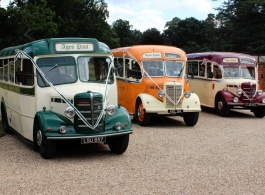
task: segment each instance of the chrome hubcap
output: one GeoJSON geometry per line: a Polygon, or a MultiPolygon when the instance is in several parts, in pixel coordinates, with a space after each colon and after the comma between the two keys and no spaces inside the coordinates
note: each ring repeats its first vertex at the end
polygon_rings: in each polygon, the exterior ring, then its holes
{"type": "Polygon", "coordinates": [[[223,109],[223,104],[220,100],[220,102],[218,102],[218,109],[221,110],[223,109]]]}
{"type": "Polygon", "coordinates": [[[141,116],[141,108],[138,108],[138,113],[137,111],[138,117],[141,116]]]}
{"type": "Polygon", "coordinates": [[[36,138],[38,146],[40,146],[42,142],[42,134],[40,130],[38,130],[36,138]]]}

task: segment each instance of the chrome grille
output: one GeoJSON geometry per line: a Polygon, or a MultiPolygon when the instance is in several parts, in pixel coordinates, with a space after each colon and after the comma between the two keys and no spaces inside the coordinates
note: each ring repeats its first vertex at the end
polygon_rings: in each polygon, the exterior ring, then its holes
{"type": "MultiPolygon", "coordinates": [[[[76,107],[79,111],[85,118],[89,124],[90,124],[93,128],[96,123],[99,117],[103,106],[102,101],[102,97],[93,97],[93,94],[91,93],[89,98],[81,98],[75,99],[76,107]]],[[[76,114],[75,119],[75,125],[78,130],[78,133],[85,133],[88,131],[90,131],[94,129],[90,129],[76,114]]],[[[102,131],[103,129],[103,119],[101,119],[94,131],[102,131]]]]}
{"type": "Polygon", "coordinates": [[[245,93],[244,95],[244,92],[242,97],[244,102],[245,101],[249,101],[250,99],[254,99],[253,96],[255,95],[256,89],[256,84],[244,83],[243,83],[241,87],[242,89],[245,93]]]}
{"type": "Polygon", "coordinates": [[[166,93],[173,101],[172,103],[166,96],[166,108],[168,108],[181,107],[182,101],[182,99],[178,99],[181,97],[182,90],[182,86],[180,85],[167,85],[166,88],[166,93]],[[174,103],[176,103],[178,102],[178,104],[175,107],[174,103]],[[177,101],[179,100],[179,101],[179,102],[177,101]]]}

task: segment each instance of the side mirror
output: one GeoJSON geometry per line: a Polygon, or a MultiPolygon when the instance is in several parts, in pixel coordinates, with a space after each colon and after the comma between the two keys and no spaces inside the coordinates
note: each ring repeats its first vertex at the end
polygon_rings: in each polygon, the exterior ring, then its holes
{"type": "Polygon", "coordinates": [[[213,72],[209,72],[208,74],[208,78],[213,78],[213,72]]]}
{"type": "Polygon", "coordinates": [[[17,71],[16,74],[16,78],[17,82],[23,82],[24,80],[24,73],[21,71],[17,71]]]}

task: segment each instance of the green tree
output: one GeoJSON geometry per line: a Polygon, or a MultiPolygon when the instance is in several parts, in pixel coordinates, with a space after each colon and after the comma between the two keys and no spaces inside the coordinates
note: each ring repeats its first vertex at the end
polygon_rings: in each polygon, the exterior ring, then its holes
{"type": "Polygon", "coordinates": [[[143,32],[143,33],[140,43],[143,44],[164,44],[163,38],[159,30],[155,28],[150,28],[152,29],[149,29],[143,32]]]}
{"type": "Polygon", "coordinates": [[[223,49],[225,50],[232,51],[248,53],[265,53],[265,45],[264,41],[265,35],[265,25],[264,27],[265,19],[265,1],[255,0],[236,0],[232,1],[223,2],[223,5],[217,9],[219,11],[218,18],[220,22],[221,28],[220,26],[219,37],[225,44],[223,49]]]}
{"type": "Polygon", "coordinates": [[[54,12],[47,8],[45,0],[41,0],[40,3],[36,4],[28,2],[26,3],[23,1],[15,1],[11,2],[6,11],[1,11],[2,15],[5,19],[4,26],[6,26],[5,31],[5,44],[3,47],[15,45],[23,44],[27,42],[48,37],[57,33],[57,25],[53,22],[54,12]]]}
{"type": "Polygon", "coordinates": [[[132,45],[133,41],[133,34],[131,29],[134,26],[130,25],[129,21],[120,19],[118,20],[117,20],[112,23],[112,27],[116,32],[120,40],[120,46],[127,46],[132,45]]]}

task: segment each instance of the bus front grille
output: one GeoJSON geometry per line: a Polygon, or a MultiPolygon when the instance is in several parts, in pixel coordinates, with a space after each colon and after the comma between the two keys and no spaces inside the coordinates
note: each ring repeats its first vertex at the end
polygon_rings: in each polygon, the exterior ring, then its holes
{"type": "Polygon", "coordinates": [[[241,87],[244,92],[242,97],[243,101],[248,103],[250,100],[254,100],[255,98],[254,96],[256,92],[256,84],[254,84],[249,82],[247,83],[242,83],[241,87]]]}
{"type": "Polygon", "coordinates": [[[102,117],[99,122],[98,120],[99,118],[103,107],[102,100],[102,96],[98,97],[94,97],[92,93],[90,93],[89,97],[85,98],[84,97],[80,98],[75,97],[74,102],[75,106],[84,117],[87,122],[93,127],[97,125],[95,129],[88,127],[79,116],[75,115],[74,122],[76,131],[79,133],[85,133],[93,131],[103,131],[104,129],[103,125],[103,121],[102,117]]]}
{"type": "Polygon", "coordinates": [[[181,95],[182,91],[182,86],[180,85],[167,85],[165,86],[166,90],[166,94],[170,97],[170,99],[165,96],[166,98],[165,97],[166,104],[166,108],[180,108],[182,103],[181,95]],[[178,105],[175,105],[176,104],[178,105]]]}

